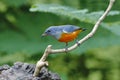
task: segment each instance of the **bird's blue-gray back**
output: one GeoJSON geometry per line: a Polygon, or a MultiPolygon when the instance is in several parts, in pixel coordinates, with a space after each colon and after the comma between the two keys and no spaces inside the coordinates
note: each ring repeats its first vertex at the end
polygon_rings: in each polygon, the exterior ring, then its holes
{"type": "Polygon", "coordinates": [[[72,25],[64,25],[62,26],[58,26],[60,29],[61,30],[65,32],[68,32],[69,33],[74,31],[80,29],[80,27],[72,25]]]}

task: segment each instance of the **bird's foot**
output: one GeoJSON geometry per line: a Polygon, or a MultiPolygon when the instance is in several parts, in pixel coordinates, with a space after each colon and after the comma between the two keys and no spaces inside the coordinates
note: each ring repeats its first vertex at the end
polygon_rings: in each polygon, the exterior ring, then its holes
{"type": "Polygon", "coordinates": [[[68,53],[68,43],[66,41],[65,49],[65,53],[68,53]]]}
{"type": "Polygon", "coordinates": [[[68,49],[69,48],[65,47],[65,53],[68,53],[68,49]]]}
{"type": "Polygon", "coordinates": [[[79,47],[80,45],[80,44],[78,40],[76,40],[76,43],[79,47]]]}

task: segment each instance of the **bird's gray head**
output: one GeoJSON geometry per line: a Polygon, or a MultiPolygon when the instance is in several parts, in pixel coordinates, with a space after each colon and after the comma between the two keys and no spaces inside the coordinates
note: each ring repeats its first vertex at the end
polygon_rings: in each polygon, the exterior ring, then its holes
{"type": "Polygon", "coordinates": [[[46,35],[52,36],[56,38],[59,37],[60,34],[62,30],[59,29],[59,28],[55,26],[50,26],[52,27],[47,28],[43,34],[41,35],[44,36],[48,36],[46,35]]]}

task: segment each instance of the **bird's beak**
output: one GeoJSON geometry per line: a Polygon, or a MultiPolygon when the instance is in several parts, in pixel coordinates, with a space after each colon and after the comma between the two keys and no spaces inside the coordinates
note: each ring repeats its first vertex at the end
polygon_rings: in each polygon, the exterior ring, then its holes
{"type": "Polygon", "coordinates": [[[42,37],[47,36],[47,35],[48,34],[44,33],[40,36],[42,37]]]}

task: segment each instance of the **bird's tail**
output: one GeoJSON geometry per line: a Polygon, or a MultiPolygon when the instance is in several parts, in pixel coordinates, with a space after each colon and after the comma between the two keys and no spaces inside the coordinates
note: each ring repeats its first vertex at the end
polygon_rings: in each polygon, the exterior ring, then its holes
{"type": "Polygon", "coordinates": [[[84,28],[80,28],[79,30],[80,30],[84,31],[88,29],[84,28]]]}
{"type": "Polygon", "coordinates": [[[82,28],[82,31],[86,31],[87,29],[86,28],[82,28]]]}

